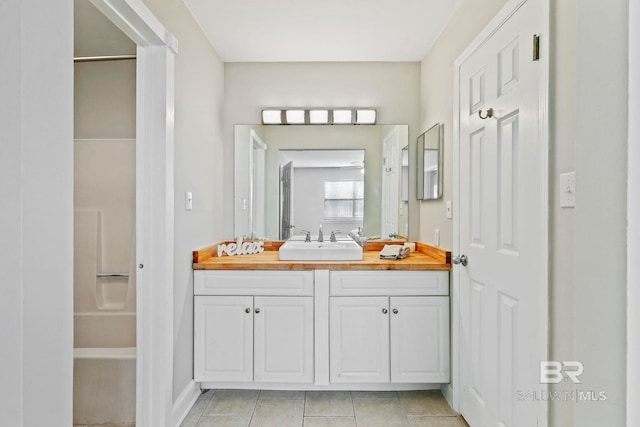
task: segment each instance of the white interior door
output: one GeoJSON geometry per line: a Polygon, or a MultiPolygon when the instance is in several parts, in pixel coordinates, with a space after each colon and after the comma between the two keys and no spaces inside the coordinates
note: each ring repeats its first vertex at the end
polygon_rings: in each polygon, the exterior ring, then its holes
{"type": "Polygon", "coordinates": [[[540,33],[542,25],[542,6],[539,0],[527,0],[491,34],[461,62],[459,74],[459,211],[457,253],[466,256],[468,263],[455,266],[454,279],[459,285],[460,304],[459,345],[461,389],[460,410],[471,426],[537,426],[541,403],[526,399],[526,392],[540,391],[539,368],[546,334],[541,327],[541,316],[545,313],[542,288],[546,286],[546,144],[540,130],[540,63],[532,58],[532,35],[540,33]]]}
{"type": "Polygon", "coordinates": [[[397,126],[383,139],[383,158],[382,185],[382,198],[381,202],[382,222],[381,238],[388,238],[390,233],[398,234],[398,214],[400,201],[399,196],[400,184],[399,180],[400,176],[399,137],[399,130],[397,126]]]}
{"type": "Polygon", "coordinates": [[[280,240],[288,240],[292,235],[292,230],[295,226],[292,224],[293,218],[293,181],[294,177],[293,168],[293,162],[289,162],[280,167],[280,240]]]}

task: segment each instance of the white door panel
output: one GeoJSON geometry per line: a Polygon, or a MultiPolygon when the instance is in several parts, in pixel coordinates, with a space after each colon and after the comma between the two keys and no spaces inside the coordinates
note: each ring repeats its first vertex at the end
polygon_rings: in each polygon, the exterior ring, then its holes
{"type": "Polygon", "coordinates": [[[383,158],[381,211],[382,215],[382,225],[381,234],[382,238],[387,238],[391,234],[398,234],[398,214],[400,199],[400,168],[399,127],[395,126],[391,132],[384,137],[383,144],[383,158]]]}
{"type": "Polygon", "coordinates": [[[467,255],[468,266],[457,265],[460,295],[460,362],[462,389],[460,409],[471,426],[536,426],[538,413],[536,402],[518,401],[519,391],[540,390],[538,375],[541,337],[540,318],[543,260],[545,192],[542,165],[545,154],[541,149],[538,116],[539,103],[538,63],[532,60],[531,49],[532,35],[539,33],[541,5],[535,0],[528,0],[483,44],[462,63],[460,71],[459,146],[459,232],[458,253],[467,255]],[[484,119],[479,114],[485,116],[491,107],[494,116],[484,119]]]}
{"type": "Polygon", "coordinates": [[[194,367],[195,381],[253,381],[253,296],[196,296],[194,304],[194,367]]]}
{"type": "Polygon", "coordinates": [[[309,383],[313,382],[313,297],[255,297],[254,322],[255,331],[254,346],[254,382],[286,382],[309,383]]]}
{"type": "Polygon", "coordinates": [[[391,381],[398,383],[449,383],[449,297],[411,297],[390,297],[390,331],[391,381]]]}
{"type": "Polygon", "coordinates": [[[389,352],[389,332],[388,297],[330,297],[330,382],[335,383],[382,383],[390,381],[389,352]]]}

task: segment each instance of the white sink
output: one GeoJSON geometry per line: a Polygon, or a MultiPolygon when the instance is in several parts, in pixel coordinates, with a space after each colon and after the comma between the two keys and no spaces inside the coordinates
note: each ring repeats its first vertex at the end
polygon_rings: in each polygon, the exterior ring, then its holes
{"type": "Polygon", "coordinates": [[[312,241],[308,242],[297,240],[288,240],[279,249],[279,260],[326,261],[337,261],[362,260],[362,247],[352,240],[342,240],[335,242],[327,241],[323,242],[312,241]]]}

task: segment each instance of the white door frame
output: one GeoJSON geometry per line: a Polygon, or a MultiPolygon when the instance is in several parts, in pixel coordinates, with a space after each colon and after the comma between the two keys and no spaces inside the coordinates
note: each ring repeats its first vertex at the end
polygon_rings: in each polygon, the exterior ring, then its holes
{"type": "MultiPolygon", "coordinates": [[[[454,254],[459,253],[460,243],[460,202],[459,198],[460,184],[460,122],[459,118],[460,108],[460,73],[463,63],[493,35],[527,0],[510,0],[475,38],[454,63],[453,136],[453,179],[454,199],[453,232],[454,254]]],[[[541,156],[542,161],[541,170],[543,178],[540,183],[545,203],[542,210],[543,217],[541,221],[543,225],[542,236],[543,260],[541,277],[548,278],[548,227],[549,203],[548,199],[549,167],[549,121],[548,114],[549,78],[549,0],[539,0],[543,9],[542,13],[543,21],[540,36],[540,54],[539,80],[540,84],[538,117],[539,127],[539,143],[543,154],[541,156]]],[[[443,390],[455,410],[459,411],[461,391],[460,366],[460,293],[459,289],[460,273],[458,268],[454,268],[452,276],[452,376],[451,388],[443,390]]],[[[541,341],[539,345],[540,360],[548,360],[548,279],[542,284],[540,297],[542,304],[540,318],[541,341]]],[[[539,419],[541,427],[547,426],[547,402],[541,402],[539,419]]]]}
{"type": "Polygon", "coordinates": [[[136,263],[138,267],[136,289],[137,303],[136,402],[136,427],[168,427],[172,424],[173,346],[174,209],[173,157],[174,153],[174,63],[177,50],[177,39],[167,31],[141,0],[90,0],[100,11],[137,44],[136,145],[136,263]]]}
{"type": "Polygon", "coordinates": [[[629,119],[628,140],[628,159],[627,218],[628,222],[627,237],[627,371],[626,411],[627,415],[627,425],[640,425],[640,408],[635,400],[640,392],[640,332],[640,290],[637,285],[640,281],[640,268],[636,260],[640,255],[640,223],[638,219],[640,215],[640,167],[638,163],[640,152],[637,143],[640,139],[640,126],[636,119],[640,113],[640,83],[637,79],[640,75],[640,29],[635,24],[640,17],[640,5],[634,1],[629,1],[629,72],[628,76],[629,92],[628,115],[629,119]]]}

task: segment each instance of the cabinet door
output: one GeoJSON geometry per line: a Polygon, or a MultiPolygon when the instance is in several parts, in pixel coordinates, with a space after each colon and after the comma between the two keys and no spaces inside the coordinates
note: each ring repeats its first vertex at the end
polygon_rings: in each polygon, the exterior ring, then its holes
{"type": "Polygon", "coordinates": [[[414,382],[427,383],[449,383],[449,297],[390,297],[391,357],[391,382],[408,383],[414,382]]]}
{"type": "Polygon", "coordinates": [[[194,376],[196,381],[253,381],[253,296],[195,296],[194,303],[194,376]]]}
{"type": "Polygon", "coordinates": [[[378,383],[389,382],[389,328],[388,297],[330,297],[330,381],[334,383],[378,383]]]}
{"type": "Polygon", "coordinates": [[[254,324],[255,328],[254,347],[254,381],[259,382],[286,382],[313,383],[314,341],[314,334],[313,297],[255,297],[254,324]]]}

